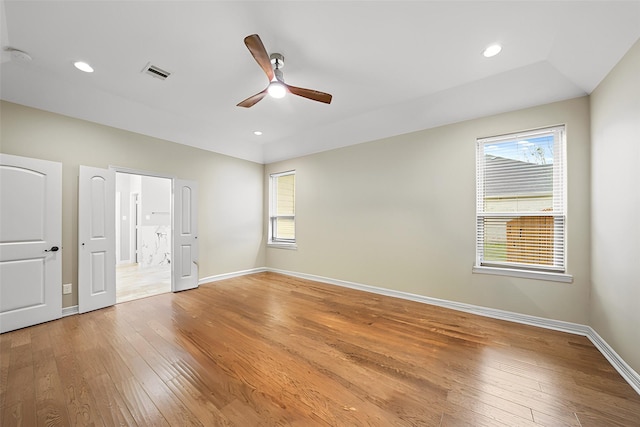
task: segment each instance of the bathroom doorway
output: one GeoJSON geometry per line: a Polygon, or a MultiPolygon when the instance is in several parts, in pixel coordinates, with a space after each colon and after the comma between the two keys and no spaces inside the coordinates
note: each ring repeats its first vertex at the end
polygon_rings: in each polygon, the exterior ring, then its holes
{"type": "Polygon", "coordinates": [[[172,180],[168,178],[124,172],[116,172],[116,304],[163,293],[171,292],[171,247],[172,243],[171,210],[171,192],[172,180]]]}

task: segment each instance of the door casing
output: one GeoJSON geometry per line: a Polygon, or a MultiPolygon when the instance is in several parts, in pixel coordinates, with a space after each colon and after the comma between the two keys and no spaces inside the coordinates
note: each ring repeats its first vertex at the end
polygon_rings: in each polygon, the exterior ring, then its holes
{"type": "MultiPolygon", "coordinates": [[[[172,183],[171,217],[172,215],[171,240],[172,253],[171,258],[172,273],[171,288],[173,292],[194,288],[198,286],[198,254],[197,229],[197,182],[181,180],[175,177],[131,169],[111,166],[108,171],[115,177],[115,173],[125,173],[171,179],[172,183]],[[189,189],[189,200],[192,204],[186,209],[183,204],[185,198],[182,193],[185,187],[189,189]],[[182,221],[182,214],[185,210],[189,215],[188,221],[182,221]],[[183,224],[189,224],[189,232],[185,234],[182,228],[183,224]],[[189,260],[182,260],[181,255],[185,253],[189,254],[189,260]],[[176,239],[176,230],[181,230],[180,239],[176,239]],[[177,208],[176,203],[180,203],[181,207],[177,208]],[[180,195],[176,196],[177,191],[181,191],[180,195]],[[177,268],[178,264],[185,268],[177,268]],[[187,266],[190,267],[187,273],[187,266]]],[[[113,289],[113,297],[106,299],[104,307],[115,304],[115,273],[114,273],[112,286],[108,289],[113,289]]],[[[115,228],[115,202],[113,206],[105,212],[115,228]]],[[[89,285],[86,280],[82,284],[79,277],[79,298],[84,292],[89,285]],[[84,288],[80,292],[80,287],[84,288]]],[[[113,254],[113,267],[115,272],[115,237],[114,237],[111,250],[113,254]]],[[[113,200],[115,200],[115,185],[111,191],[113,200]]],[[[92,306],[92,310],[103,307],[97,306],[92,306]]],[[[79,308],[83,304],[79,300],[79,308]]],[[[134,257],[135,253],[130,255],[134,257]]]]}

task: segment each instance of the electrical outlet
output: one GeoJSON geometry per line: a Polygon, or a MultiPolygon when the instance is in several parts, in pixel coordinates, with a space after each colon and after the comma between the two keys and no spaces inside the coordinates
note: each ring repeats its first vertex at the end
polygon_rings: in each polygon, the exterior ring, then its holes
{"type": "Polygon", "coordinates": [[[63,294],[71,294],[72,292],[72,284],[63,284],[63,294]]]}

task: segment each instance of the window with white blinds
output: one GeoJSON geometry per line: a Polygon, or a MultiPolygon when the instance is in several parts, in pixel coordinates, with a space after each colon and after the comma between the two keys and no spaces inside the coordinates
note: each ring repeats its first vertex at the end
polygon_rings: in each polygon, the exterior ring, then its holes
{"type": "Polygon", "coordinates": [[[477,140],[477,199],[476,266],[492,267],[561,273],[565,271],[566,190],[565,135],[564,126],[548,128],[477,140]]]}
{"type": "Polygon", "coordinates": [[[287,171],[289,172],[276,173],[270,175],[269,243],[290,244],[295,244],[295,171],[287,171]]]}

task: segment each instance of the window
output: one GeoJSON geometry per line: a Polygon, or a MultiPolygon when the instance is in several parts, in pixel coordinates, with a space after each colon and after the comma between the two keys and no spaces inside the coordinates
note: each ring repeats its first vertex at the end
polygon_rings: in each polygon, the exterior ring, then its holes
{"type": "Polygon", "coordinates": [[[270,175],[270,194],[269,243],[278,245],[295,246],[295,171],[289,171],[270,175]]]}
{"type": "Polygon", "coordinates": [[[476,267],[493,267],[504,271],[552,273],[565,273],[565,232],[566,228],[565,195],[565,137],[564,126],[543,129],[477,140],[477,200],[476,267]]]}

